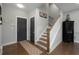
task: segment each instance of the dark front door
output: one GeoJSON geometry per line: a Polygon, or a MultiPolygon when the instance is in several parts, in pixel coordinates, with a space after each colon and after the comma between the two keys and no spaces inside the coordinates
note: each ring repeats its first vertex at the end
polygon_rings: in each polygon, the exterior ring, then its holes
{"type": "Polygon", "coordinates": [[[33,16],[30,20],[30,39],[32,43],[34,43],[35,35],[35,30],[34,32],[35,29],[34,24],[35,26],[34,22],[34,18],[33,16]]]}
{"type": "Polygon", "coordinates": [[[26,22],[27,24],[27,19],[18,17],[17,20],[17,41],[19,41],[26,40],[27,36],[27,26],[26,22]]]}

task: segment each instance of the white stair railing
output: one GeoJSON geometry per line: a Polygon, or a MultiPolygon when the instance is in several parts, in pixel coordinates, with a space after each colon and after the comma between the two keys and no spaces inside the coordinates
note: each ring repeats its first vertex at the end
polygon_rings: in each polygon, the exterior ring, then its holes
{"type": "Polygon", "coordinates": [[[52,48],[53,45],[51,44],[53,44],[56,37],[60,28],[62,24],[62,18],[63,16],[61,12],[60,15],[56,21],[55,22],[51,29],[49,29],[47,30],[48,34],[47,40],[48,38],[48,44],[47,51],[49,52],[55,48],[52,48]]]}

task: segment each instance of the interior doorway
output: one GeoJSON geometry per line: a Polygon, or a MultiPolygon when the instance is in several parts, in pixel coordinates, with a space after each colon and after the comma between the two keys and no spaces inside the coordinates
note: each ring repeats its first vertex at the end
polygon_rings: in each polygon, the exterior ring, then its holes
{"type": "Polygon", "coordinates": [[[20,41],[27,40],[27,19],[25,18],[17,17],[17,41],[20,41]]]}
{"type": "Polygon", "coordinates": [[[35,37],[35,18],[33,16],[30,20],[30,40],[33,44],[34,43],[35,37]]]}

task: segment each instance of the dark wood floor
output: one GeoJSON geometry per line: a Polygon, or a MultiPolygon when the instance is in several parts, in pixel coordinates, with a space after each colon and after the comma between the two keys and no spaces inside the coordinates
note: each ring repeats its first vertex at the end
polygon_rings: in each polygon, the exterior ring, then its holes
{"type": "Polygon", "coordinates": [[[16,43],[11,45],[5,46],[3,48],[3,55],[28,55],[27,51],[25,51],[25,49],[19,44],[21,43],[16,43]]]}
{"type": "Polygon", "coordinates": [[[51,53],[49,54],[51,55],[79,55],[79,43],[62,43],[51,53]]]}
{"type": "MultiPolygon", "coordinates": [[[[3,55],[29,55],[28,51],[25,50],[20,43],[17,43],[9,45],[3,47],[3,55]]],[[[35,45],[32,43],[28,41],[31,45],[32,44],[38,48],[42,51],[44,52],[40,55],[45,55],[46,54],[46,50],[43,49],[36,45],[35,45]]]]}
{"type": "MultiPolygon", "coordinates": [[[[78,55],[79,55],[79,43],[65,43],[62,42],[62,43],[58,45],[60,46],[56,46],[58,47],[48,55],[78,55]]],[[[27,50],[26,52],[25,49],[19,44],[21,43],[16,43],[11,45],[5,46],[3,48],[3,55],[29,55],[27,50]]],[[[46,54],[45,50],[43,54],[42,52],[42,55],[47,55],[49,54],[46,54]]],[[[40,49],[39,46],[38,48],[40,49]]]]}

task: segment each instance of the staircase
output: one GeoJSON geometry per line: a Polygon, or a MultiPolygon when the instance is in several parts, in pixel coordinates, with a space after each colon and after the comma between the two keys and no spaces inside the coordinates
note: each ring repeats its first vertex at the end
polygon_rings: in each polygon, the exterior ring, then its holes
{"type": "MultiPolygon", "coordinates": [[[[60,19],[62,15],[62,14],[59,9],[58,11],[57,11],[58,12],[60,12],[60,13],[57,13],[59,14],[53,16],[53,17],[56,16],[58,16],[54,18],[50,21],[54,21],[52,23],[52,25],[49,20],[48,22],[48,26],[46,30],[41,36],[39,40],[40,41],[35,42],[37,43],[37,47],[38,46],[42,49],[46,51],[47,53],[50,52],[51,47],[50,49],[51,46],[50,44],[51,36],[50,38],[51,34],[50,32],[51,30],[53,34],[54,30],[53,32],[52,27],[54,27],[53,29],[55,30],[55,26],[59,26],[58,25],[60,26],[60,22],[57,21],[59,20],[63,21],[60,19]]],[[[49,7],[49,8],[48,12],[51,17],[51,14],[55,12],[56,12],[55,10],[52,9],[54,8],[49,7]],[[52,10],[50,10],[51,8],[52,10]],[[49,13],[49,11],[50,11],[50,12],[49,13]]],[[[58,10],[57,6],[56,6],[52,4],[52,5],[49,6],[56,7],[58,10]]],[[[48,19],[49,19],[49,18],[48,17],[48,19]]],[[[56,32],[57,31],[55,31],[55,32],[56,32]]]]}
{"type": "Polygon", "coordinates": [[[47,52],[49,52],[49,42],[50,44],[49,39],[49,34],[50,32],[49,31],[51,30],[52,26],[50,25],[49,24],[46,30],[41,36],[39,40],[38,42],[37,40],[37,45],[42,49],[47,52]]]}

